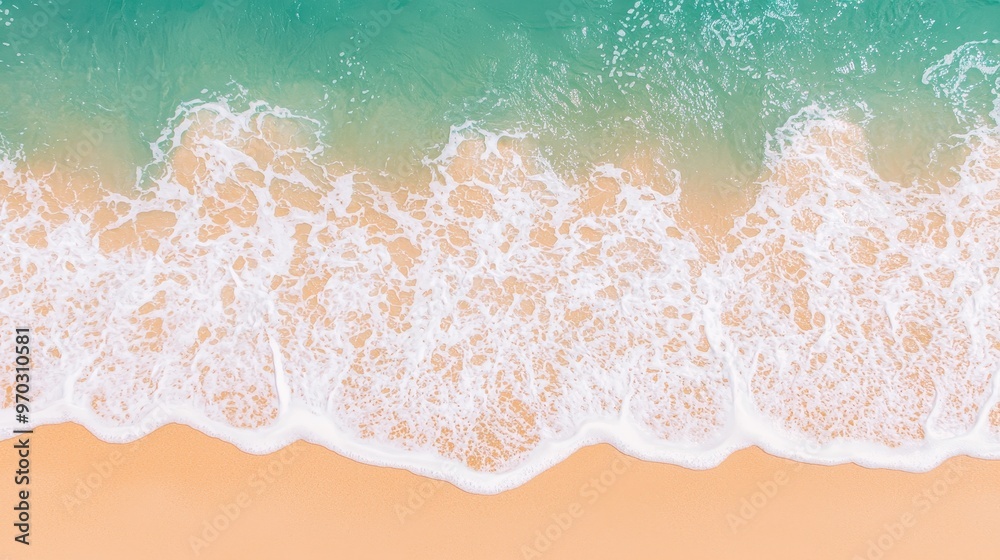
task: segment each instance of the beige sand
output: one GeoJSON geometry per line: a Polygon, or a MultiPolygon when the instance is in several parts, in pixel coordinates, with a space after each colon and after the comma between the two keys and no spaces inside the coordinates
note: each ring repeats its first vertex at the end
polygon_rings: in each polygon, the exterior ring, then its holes
{"type": "Polygon", "coordinates": [[[701,471],[629,459],[607,445],[587,448],[517,489],[493,496],[476,495],[405,471],[359,464],[316,445],[299,443],[272,455],[254,456],[184,426],[170,425],[130,445],[100,442],[77,424],[38,428],[32,439],[31,547],[13,543],[12,517],[14,454],[10,440],[0,446],[4,519],[0,558],[74,560],[98,559],[429,558],[441,559],[738,558],[788,558],[983,559],[996,557],[996,528],[1000,523],[1000,463],[956,457],[929,473],[916,474],[848,465],[816,466],[775,458],[754,448],[738,452],[717,468],[701,471]]]}

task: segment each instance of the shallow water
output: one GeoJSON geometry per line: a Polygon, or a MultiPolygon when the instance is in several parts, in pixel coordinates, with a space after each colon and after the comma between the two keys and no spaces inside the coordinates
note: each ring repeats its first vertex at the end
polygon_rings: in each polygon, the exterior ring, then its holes
{"type": "Polygon", "coordinates": [[[242,98],[245,104],[262,99],[321,121],[325,142],[342,158],[371,167],[395,160],[417,161],[448,139],[448,127],[471,120],[487,130],[530,132],[560,165],[621,157],[637,140],[669,155],[673,165],[692,177],[753,179],[761,166],[767,137],[802,108],[815,104],[846,112],[877,130],[875,150],[906,144],[923,153],[971,124],[982,124],[995,107],[998,8],[994,2],[835,2],[813,5],[790,2],[620,2],[593,0],[525,2],[285,1],[224,0],[172,2],[6,2],[0,60],[0,92],[6,100],[1,133],[12,144],[87,159],[77,142],[102,135],[98,151],[127,151],[133,164],[149,161],[149,146],[179,106],[194,99],[242,98]]]}

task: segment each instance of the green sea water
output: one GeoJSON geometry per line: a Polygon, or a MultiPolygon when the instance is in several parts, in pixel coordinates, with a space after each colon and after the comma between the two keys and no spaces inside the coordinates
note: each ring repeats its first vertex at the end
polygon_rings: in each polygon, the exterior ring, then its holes
{"type": "Polygon", "coordinates": [[[453,0],[172,0],[168,1],[104,0],[0,1],[0,129],[5,149],[69,157],[81,138],[97,139],[97,148],[134,167],[150,159],[150,145],[184,102],[225,98],[235,106],[261,100],[316,119],[328,147],[342,159],[373,167],[423,158],[448,139],[449,127],[471,121],[483,130],[526,132],[557,167],[616,159],[641,144],[659,152],[686,177],[712,182],[756,176],[773,131],[806,107],[819,107],[864,125],[873,141],[876,161],[887,149],[917,160],[930,157],[932,147],[973,126],[996,125],[1000,55],[1000,3],[995,0],[940,2],[906,0],[809,2],[781,1],[453,0]]]}

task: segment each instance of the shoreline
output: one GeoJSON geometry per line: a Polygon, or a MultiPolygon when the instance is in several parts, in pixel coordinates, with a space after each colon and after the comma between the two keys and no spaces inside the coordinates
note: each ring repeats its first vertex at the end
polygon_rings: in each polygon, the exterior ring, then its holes
{"type": "Polygon", "coordinates": [[[714,470],[734,456],[751,449],[780,460],[825,467],[853,465],[863,468],[913,474],[933,472],[958,456],[977,461],[1000,461],[1000,454],[982,438],[989,435],[982,431],[944,441],[929,441],[899,449],[862,441],[840,441],[819,445],[813,442],[803,442],[796,446],[793,441],[767,434],[763,426],[754,426],[761,418],[742,418],[748,425],[727,430],[728,435],[710,446],[689,449],[660,445],[628,423],[590,422],[581,425],[570,437],[542,443],[511,468],[498,471],[478,470],[467,464],[443,459],[423,450],[386,447],[375,441],[367,441],[343,432],[335,425],[299,409],[292,410],[281,422],[248,430],[235,430],[189,413],[168,412],[160,406],[134,426],[89,426],[86,419],[73,415],[60,406],[33,417],[40,427],[70,425],[82,427],[91,437],[110,445],[131,445],[165,428],[180,427],[232,446],[241,453],[254,456],[271,456],[301,444],[318,447],[351,461],[375,468],[403,470],[438,483],[451,485],[467,493],[486,496],[498,495],[521,488],[583,450],[597,446],[608,446],[629,460],[674,466],[695,471],[714,470]]]}
{"type": "MultiPolygon", "coordinates": [[[[565,558],[602,557],[653,558],[666,551],[688,558],[938,558],[942,557],[987,558],[994,549],[985,536],[1000,520],[1000,462],[954,457],[927,474],[873,469],[853,465],[821,466],[780,459],[753,447],[735,452],[717,467],[704,470],[630,459],[607,444],[586,447],[521,486],[497,495],[470,494],[447,483],[415,475],[407,471],[361,464],[316,445],[299,442],[278,452],[257,456],[185,426],[170,424],[132,443],[104,443],[75,423],[37,427],[32,437],[32,544],[28,553],[2,545],[19,558],[154,558],[316,557],[342,553],[358,558],[565,558]],[[170,523],[149,524],[147,512],[170,523]]],[[[12,439],[2,442],[4,472],[13,471],[12,439]]],[[[13,496],[12,477],[4,477],[3,496],[13,496]]]]}
{"type": "MultiPolygon", "coordinates": [[[[162,189],[127,201],[93,184],[88,191],[57,179],[35,184],[12,176],[0,188],[14,217],[11,255],[19,252],[56,265],[19,271],[18,313],[37,328],[39,364],[72,390],[35,400],[54,403],[33,417],[43,423],[80,421],[106,439],[132,439],[171,419],[258,453],[303,437],[344,455],[454,480],[475,492],[492,493],[521,484],[582,446],[607,441],[634,456],[699,468],[714,466],[734,450],[755,444],[776,454],[826,464],[855,459],[868,466],[924,470],[958,453],[996,459],[994,399],[986,386],[995,339],[969,341],[955,318],[962,316],[956,274],[966,291],[990,287],[952,250],[952,274],[926,272],[946,244],[966,244],[970,255],[991,250],[994,200],[969,186],[928,201],[907,201],[901,188],[881,181],[871,168],[863,129],[840,120],[811,121],[774,163],[755,200],[741,191],[708,196],[671,179],[656,159],[638,154],[617,167],[601,166],[587,183],[572,187],[522,162],[515,139],[455,139],[436,165],[442,177],[420,193],[393,199],[338,167],[319,169],[306,152],[286,154],[275,146],[297,146],[294,125],[262,118],[249,133],[235,116],[221,124],[198,112],[178,134],[162,189]],[[492,369],[502,377],[467,394],[498,405],[468,409],[458,421],[448,416],[447,400],[467,389],[457,380],[492,369]],[[849,316],[828,301],[884,301],[910,310],[897,318],[870,304],[849,316]],[[629,406],[600,417],[574,408],[573,398],[627,402],[629,406]],[[601,386],[574,393],[575,362],[606,373],[601,386]],[[795,428],[822,441],[862,441],[873,446],[827,445],[820,454],[799,448],[795,428]],[[867,417],[885,393],[914,406],[883,419],[867,417]],[[624,391],[626,354],[647,371],[641,391],[624,391]],[[120,346],[105,345],[76,374],[71,356],[111,336],[120,346]],[[319,409],[340,415],[341,430],[299,412],[319,409]],[[147,423],[145,402],[163,404],[170,416],[147,423]],[[537,386],[566,397],[567,409],[551,408],[537,386]],[[876,392],[900,390],[883,371],[906,373],[906,394],[876,392]],[[539,351],[507,368],[485,364],[488,359],[501,363],[537,347],[539,351]],[[952,235],[940,223],[949,217],[974,233],[952,235]],[[946,314],[924,307],[932,296],[954,304],[946,314]],[[106,319],[81,326],[66,317],[90,317],[98,308],[106,319]],[[658,449],[644,435],[694,447],[658,449]],[[754,349],[784,336],[784,353],[754,349]],[[72,304],[50,316],[55,292],[72,304]],[[408,377],[402,385],[381,373],[394,367],[408,377]],[[438,399],[430,415],[417,404],[429,394],[438,399]],[[210,151],[222,138],[243,152],[210,151]],[[280,304],[260,329],[260,308],[280,304]],[[199,415],[184,411],[196,389],[199,415]],[[407,347],[415,330],[433,338],[407,347]],[[396,448],[429,450],[410,459],[396,448]],[[861,279],[873,275],[865,294],[856,291],[861,279]],[[976,385],[962,389],[947,371],[976,385]],[[946,397],[930,399],[928,380],[946,397]],[[130,428],[103,429],[98,418],[130,428]],[[316,401],[337,393],[336,407],[316,401]],[[981,367],[955,371],[964,359],[981,367]],[[447,475],[456,460],[469,469],[447,475]],[[268,179],[275,167],[291,175],[268,179]],[[851,344],[874,341],[856,354],[851,344]],[[312,182],[293,174],[310,169],[312,182]],[[876,221],[869,209],[884,202],[876,221]],[[344,371],[342,379],[316,374],[344,371]],[[64,263],[74,253],[90,257],[64,263]]],[[[991,160],[971,169],[968,182],[987,181],[997,168],[991,160]]],[[[47,379],[40,390],[53,391],[60,385],[47,379]]],[[[993,143],[981,155],[995,156],[993,143]]]]}

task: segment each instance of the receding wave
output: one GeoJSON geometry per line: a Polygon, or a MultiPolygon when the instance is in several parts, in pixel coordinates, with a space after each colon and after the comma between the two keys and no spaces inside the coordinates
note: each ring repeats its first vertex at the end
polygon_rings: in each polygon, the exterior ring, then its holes
{"type": "MultiPolygon", "coordinates": [[[[168,422],[184,422],[253,452],[269,452],[301,437],[369,463],[404,467],[481,492],[494,492],[520,484],[585,444],[606,441],[637,457],[706,469],[736,449],[754,444],[789,458],[924,470],[955,454],[1000,458],[1000,136],[993,128],[979,127],[958,138],[964,150],[952,173],[905,186],[882,178],[873,170],[863,129],[813,106],[776,130],[748,210],[721,228],[693,227],[692,209],[669,162],[642,155],[595,166],[579,177],[564,177],[520,134],[494,133],[469,124],[453,127],[447,144],[402,178],[353,167],[324,150],[317,123],[262,102],[240,112],[224,101],[185,103],[165,130],[135,192],[115,192],[88,176],[8,154],[0,166],[2,328],[30,325],[35,333],[34,418],[40,423],[76,420],[104,439],[130,441],[168,422]]],[[[13,408],[13,386],[3,377],[3,407],[13,408]]],[[[11,434],[11,414],[4,414],[0,432],[11,434]]]]}

